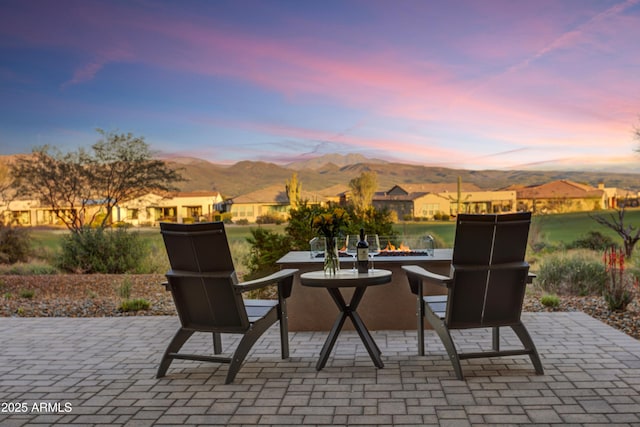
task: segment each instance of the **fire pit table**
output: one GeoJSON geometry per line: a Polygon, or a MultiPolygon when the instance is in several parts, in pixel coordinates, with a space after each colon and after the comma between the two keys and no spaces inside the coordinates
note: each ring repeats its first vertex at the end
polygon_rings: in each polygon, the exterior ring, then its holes
{"type": "MultiPolygon", "coordinates": [[[[379,255],[375,257],[375,268],[392,271],[392,282],[385,286],[375,286],[368,291],[358,309],[359,313],[369,330],[415,330],[417,325],[416,308],[416,298],[410,291],[406,276],[402,269],[402,265],[418,265],[440,274],[449,274],[452,255],[452,249],[435,249],[432,255],[420,253],[408,253],[392,255],[379,255]]],[[[297,276],[294,280],[292,296],[287,300],[289,330],[294,331],[330,331],[338,311],[330,296],[326,293],[319,293],[301,285],[297,276]]],[[[293,251],[288,253],[277,262],[281,268],[297,268],[301,273],[320,270],[323,264],[323,257],[312,257],[309,251],[293,251]]],[[[340,257],[341,269],[351,270],[353,261],[351,257],[340,257]]],[[[425,294],[440,294],[444,291],[437,286],[425,286],[425,294]]],[[[351,298],[352,289],[344,289],[345,298],[351,298]]],[[[348,321],[344,328],[354,330],[348,321]]]]}

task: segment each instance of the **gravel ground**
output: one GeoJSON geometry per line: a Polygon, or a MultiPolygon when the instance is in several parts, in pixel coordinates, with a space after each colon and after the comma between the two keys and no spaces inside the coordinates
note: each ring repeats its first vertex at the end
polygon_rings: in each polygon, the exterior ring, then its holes
{"type": "MultiPolygon", "coordinates": [[[[176,315],[171,295],[160,285],[164,280],[164,275],[62,275],[24,276],[5,275],[0,277],[0,317],[18,316],[27,317],[97,317],[143,315],[176,315]],[[124,283],[130,283],[131,289],[130,298],[144,298],[152,304],[149,309],[136,312],[123,312],[118,308],[123,298],[118,294],[124,283]],[[31,298],[26,291],[33,291],[31,298]]],[[[562,297],[560,306],[555,311],[581,311],[614,327],[637,339],[640,339],[640,306],[636,300],[623,312],[610,312],[601,297],[562,297]]],[[[525,311],[553,311],[541,305],[537,296],[530,296],[525,299],[525,311]]]]}

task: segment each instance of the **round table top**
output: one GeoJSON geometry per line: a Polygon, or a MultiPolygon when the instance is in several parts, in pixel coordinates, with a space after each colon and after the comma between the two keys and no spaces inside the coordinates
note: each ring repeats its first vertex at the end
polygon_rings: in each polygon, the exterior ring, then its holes
{"type": "Polygon", "coordinates": [[[391,282],[392,276],[392,272],[387,270],[379,269],[370,270],[366,273],[361,273],[355,272],[350,269],[345,270],[343,268],[334,275],[327,274],[323,271],[316,271],[304,273],[300,275],[300,281],[302,285],[312,287],[336,288],[341,287],[364,287],[385,284],[391,282]]]}

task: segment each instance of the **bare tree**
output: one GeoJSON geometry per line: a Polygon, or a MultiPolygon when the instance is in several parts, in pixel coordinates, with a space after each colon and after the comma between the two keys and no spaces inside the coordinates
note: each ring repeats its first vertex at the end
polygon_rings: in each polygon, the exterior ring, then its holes
{"type": "Polygon", "coordinates": [[[81,233],[85,226],[89,224],[103,228],[109,225],[112,211],[119,202],[138,197],[152,191],[165,192],[175,190],[173,183],[183,179],[177,171],[171,169],[162,161],[153,159],[148,146],[142,137],[98,130],[103,137],[91,147],[91,153],[81,148],[76,152],[63,153],[56,149],[48,146],[34,148],[31,155],[18,158],[11,168],[13,184],[19,195],[38,199],[42,205],[50,207],[58,219],[74,232],[81,233]],[[91,205],[100,205],[102,209],[86,209],[91,205]]]}
{"type": "Polygon", "coordinates": [[[623,240],[625,255],[628,259],[631,255],[636,244],[640,239],[640,229],[632,225],[624,225],[625,208],[626,204],[625,202],[620,208],[616,209],[616,213],[611,213],[606,216],[604,215],[591,215],[591,218],[600,224],[611,229],[617,233],[623,240]]]}

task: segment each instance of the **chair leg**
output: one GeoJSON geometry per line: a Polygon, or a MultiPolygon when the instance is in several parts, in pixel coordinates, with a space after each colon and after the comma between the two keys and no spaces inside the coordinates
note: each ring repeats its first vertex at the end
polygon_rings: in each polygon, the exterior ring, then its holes
{"type": "Polygon", "coordinates": [[[426,303],[421,295],[417,299],[417,335],[418,353],[421,357],[425,355],[424,332],[425,308],[426,303]]]}
{"type": "Polygon", "coordinates": [[[156,378],[160,378],[164,376],[173,359],[170,355],[171,354],[177,353],[187,340],[192,336],[195,331],[186,329],[180,328],[176,333],[165,351],[156,375],[156,378]]]}
{"type": "Polygon", "coordinates": [[[493,327],[492,330],[492,344],[493,350],[497,352],[500,351],[500,334],[499,327],[493,327]]]}
{"type": "Polygon", "coordinates": [[[251,329],[244,334],[231,359],[228,373],[225,382],[227,384],[233,382],[243,362],[251,348],[260,337],[274,322],[267,317],[255,323],[254,324],[251,329]]]}
{"type": "Polygon", "coordinates": [[[429,322],[437,333],[447,352],[457,378],[457,379],[462,380],[464,379],[459,356],[452,338],[448,329],[440,318],[426,304],[426,317],[429,322]]]}
{"type": "Polygon", "coordinates": [[[287,359],[289,356],[288,324],[288,317],[286,304],[286,300],[283,298],[281,298],[279,303],[278,310],[279,326],[280,330],[281,348],[281,355],[282,359],[287,359]]]}
{"type": "Polygon", "coordinates": [[[213,342],[214,354],[221,354],[222,352],[222,347],[221,334],[219,333],[214,333],[216,332],[212,333],[213,337],[213,342]]]}
{"type": "Polygon", "coordinates": [[[520,323],[519,324],[511,326],[514,331],[522,343],[524,347],[528,350],[531,361],[534,366],[535,370],[538,375],[543,375],[544,373],[543,367],[536,348],[534,343],[524,324],[520,323]]]}

